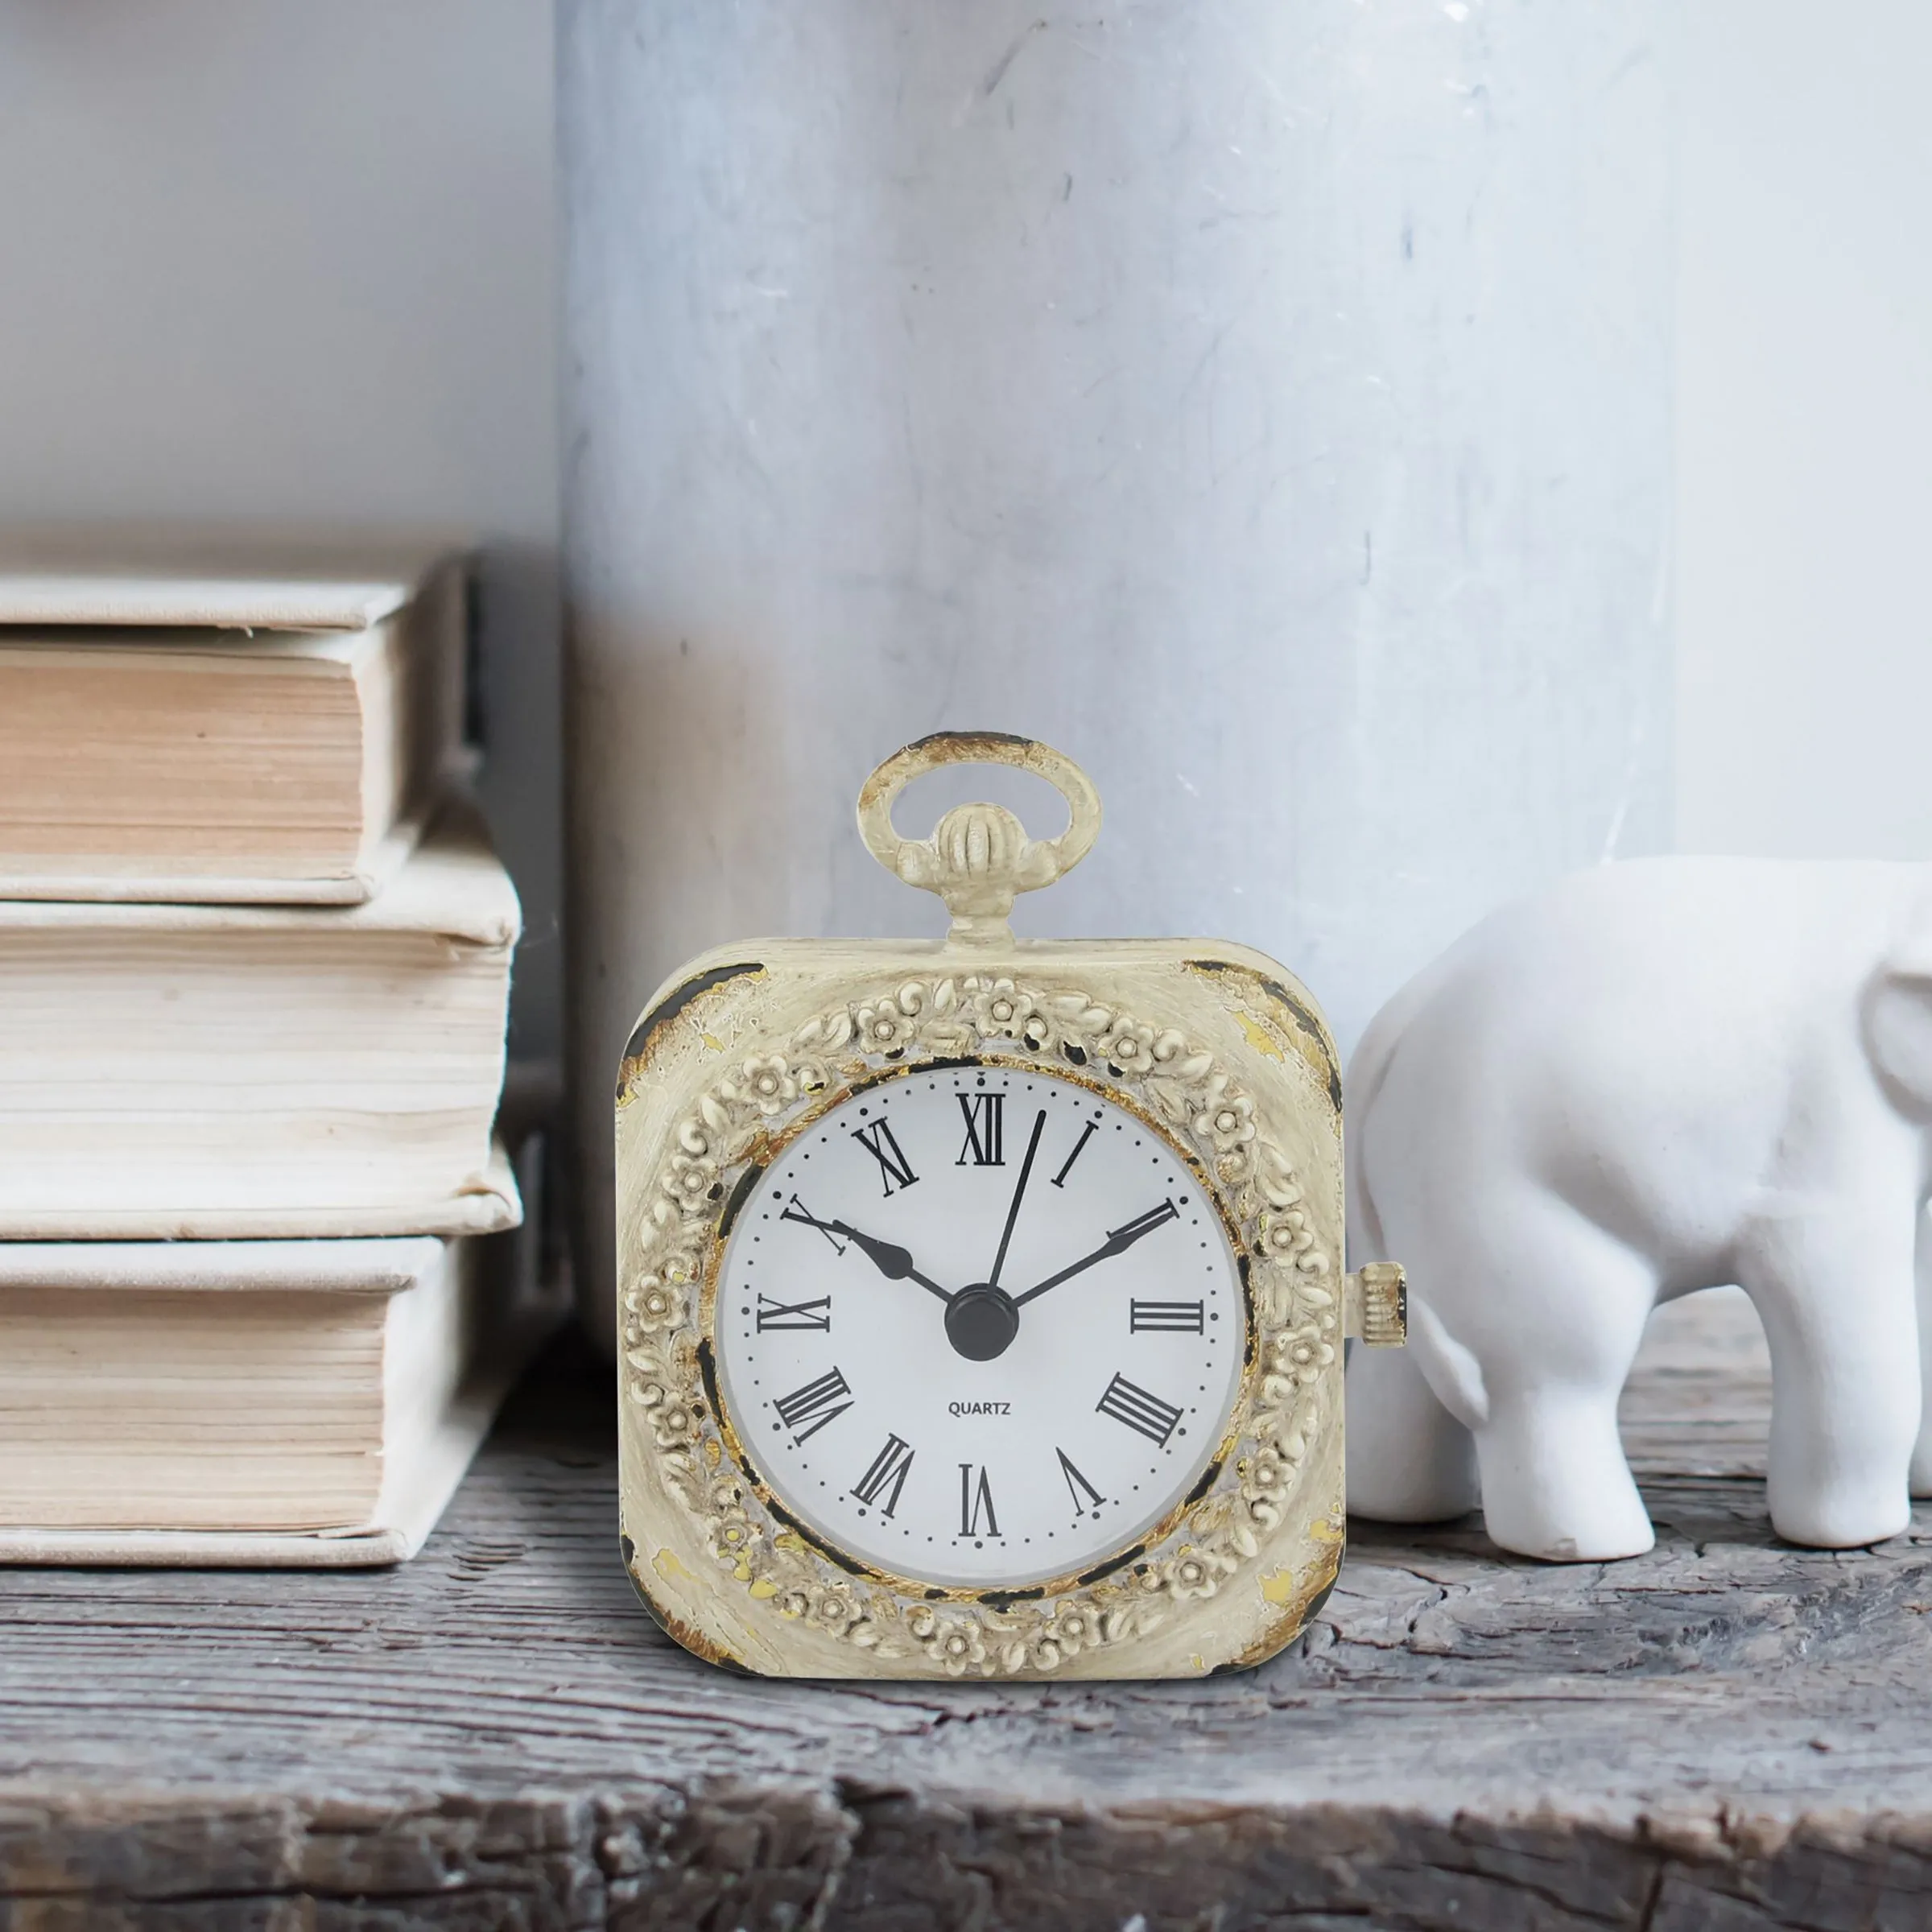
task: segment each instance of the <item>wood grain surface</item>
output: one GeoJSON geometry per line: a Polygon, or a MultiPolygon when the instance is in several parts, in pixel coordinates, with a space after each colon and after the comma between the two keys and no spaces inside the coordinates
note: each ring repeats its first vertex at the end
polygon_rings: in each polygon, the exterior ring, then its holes
{"type": "Polygon", "coordinates": [[[642,1613],[616,1558],[609,1374],[575,1341],[559,1345],[517,1401],[424,1554],[393,1573],[299,1575],[18,1571],[0,1575],[0,1927],[597,1927],[878,1932],[1237,1932],[1240,1928],[1639,1928],[1893,1932],[1932,1926],[1932,1515],[1879,1550],[1827,1554],[1780,1546],[1766,1524],[1761,1476],[1769,1375],[1748,1306],[1724,1294],[1663,1311],[1625,1401],[1626,1434],[1659,1530],[1656,1550],[1626,1563],[1550,1567],[1497,1557],[1475,1520],[1419,1533],[1356,1524],[1342,1583],[1303,1642],[1257,1673],[1173,1686],[799,1686],[733,1678],[677,1652],[642,1613]]]}

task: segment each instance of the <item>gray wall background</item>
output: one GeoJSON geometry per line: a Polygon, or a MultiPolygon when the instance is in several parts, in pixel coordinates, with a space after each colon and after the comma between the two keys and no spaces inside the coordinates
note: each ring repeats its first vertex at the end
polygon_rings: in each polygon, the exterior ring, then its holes
{"type": "MultiPolygon", "coordinates": [[[[487,800],[531,919],[518,992],[518,1051],[549,1052],[559,1039],[553,163],[551,8],[535,0],[0,0],[0,522],[154,516],[460,522],[485,542],[493,739],[487,800]]],[[[1932,855],[1932,790],[1922,747],[1932,664],[1918,563],[1932,498],[1932,198],[1923,194],[1932,142],[1918,82],[1932,61],[1932,13],[1908,0],[1860,0],[1823,19],[1795,0],[1687,0],[1682,52],[1677,388],[1678,841],[1686,848],[1932,855]]]]}
{"type": "Polygon", "coordinates": [[[0,0],[0,523],[153,518],[456,526],[481,542],[489,745],[484,800],[524,899],[528,935],[518,961],[514,1048],[524,1055],[556,1051],[561,983],[551,17],[538,0],[0,0]]]}
{"type": "Polygon", "coordinates": [[[1932,858],[1932,778],[1924,745],[1932,704],[1932,615],[1921,568],[1932,522],[1932,123],[1924,80],[1932,68],[1932,10],[1913,0],[1856,0],[1823,10],[1789,0],[1686,0],[1678,251],[1678,839],[1686,850],[1932,858]]]}

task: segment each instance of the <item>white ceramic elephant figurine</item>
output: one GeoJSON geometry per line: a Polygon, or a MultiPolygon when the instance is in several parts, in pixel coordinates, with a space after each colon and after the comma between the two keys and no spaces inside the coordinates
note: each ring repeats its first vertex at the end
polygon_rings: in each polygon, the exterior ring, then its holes
{"type": "Polygon", "coordinates": [[[1774,1377],[1768,1504],[1781,1536],[1826,1548],[1868,1545],[1906,1527],[1912,1496],[1932,1493],[1932,1408],[1923,1395],[1932,1356],[1932,1249],[1924,1213],[1932,1159],[1932,865],[1677,858],[1607,864],[1486,919],[1388,1002],[1366,1034],[1350,1067],[1350,1219],[1364,1260],[1401,1257],[1411,1284],[1409,1349],[1356,1352],[1348,1374],[1348,1484],[1352,1511],[1391,1521],[1435,1521],[1482,1504],[1492,1538],[1509,1550],[1555,1560],[1617,1558],[1649,1549],[1653,1534],[1618,1439],[1617,1399],[1654,1304],[1704,1286],[1736,1282],[1751,1295],[1766,1332],[1774,1377]]]}

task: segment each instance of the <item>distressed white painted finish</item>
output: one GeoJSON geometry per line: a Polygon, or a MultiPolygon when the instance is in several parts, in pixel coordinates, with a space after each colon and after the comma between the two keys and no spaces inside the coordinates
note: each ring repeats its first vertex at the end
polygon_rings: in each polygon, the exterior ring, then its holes
{"type": "Polygon", "coordinates": [[[1498,898],[1601,852],[1653,847],[1666,836],[1668,383],[1663,114],[1653,2],[1143,0],[1097,13],[1049,0],[944,8],[895,0],[704,6],[569,0],[559,48],[566,275],[566,572],[572,605],[576,1063],[593,1331],[610,1332],[608,1087],[638,994],[680,958],[739,935],[902,931],[906,906],[848,836],[848,799],[883,750],[939,726],[989,726],[1051,739],[1088,766],[1110,803],[1107,847],[1054,898],[1059,931],[1228,935],[1283,959],[1321,994],[1345,1042],[1406,972],[1498,898]]]}

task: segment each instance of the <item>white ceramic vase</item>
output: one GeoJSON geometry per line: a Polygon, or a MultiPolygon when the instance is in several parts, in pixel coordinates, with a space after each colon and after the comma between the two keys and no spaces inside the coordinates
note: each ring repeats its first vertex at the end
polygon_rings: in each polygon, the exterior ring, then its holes
{"type": "Polygon", "coordinates": [[[1050,910],[1065,933],[1227,934],[1280,956],[1318,989],[1345,1043],[1400,978],[1489,904],[1606,849],[1652,849],[1667,836],[1670,369],[1665,113],[1654,1],[1139,0],[1100,10],[1051,0],[567,0],[560,10],[573,1067],[585,1232],[579,1254],[594,1332],[610,1333],[610,1097],[617,1059],[643,998],[675,961],[731,938],[903,931],[907,907],[851,838],[848,803],[867,770],[899,745],[943,727],[1005,729],[1059,745],[1092,771],[1108,811],[1108,837],[1050,910]]]}

